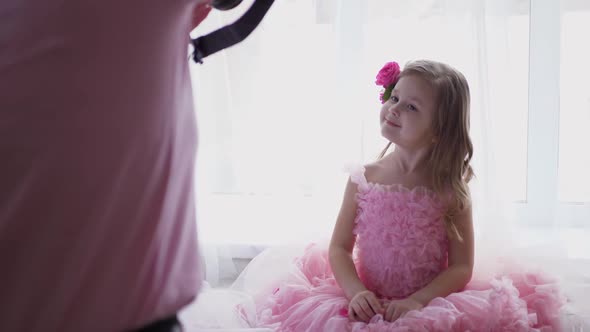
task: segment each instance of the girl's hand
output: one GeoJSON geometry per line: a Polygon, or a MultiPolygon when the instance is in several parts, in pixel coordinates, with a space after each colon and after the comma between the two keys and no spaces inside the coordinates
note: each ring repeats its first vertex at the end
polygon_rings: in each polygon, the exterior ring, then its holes
{"type": "Polygon", "coordinates": [[[407,298],[402,300],[392,300],[387,306],[384,317],[385,321],[393,322],[404,315],[408,312],[412,310],[418,310],[423,308],[424,306],[423,304],[411,298],[407,298]]]}
{"type": "Polygon", "coordinates": [[[357,292],[351,300],[349,304],[349,308],[348,313],[350,319],[357,321],[361,321],[367,323],[369,322],[371,318],[377,314],[383,314],[383,307],[374,293],[368,290],[357,292]]]}

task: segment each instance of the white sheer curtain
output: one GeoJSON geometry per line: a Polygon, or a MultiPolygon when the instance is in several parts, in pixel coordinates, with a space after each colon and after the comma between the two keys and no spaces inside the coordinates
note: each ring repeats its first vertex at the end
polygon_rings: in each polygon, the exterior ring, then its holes
{"type": "MultiPolygon", "coordinates": [[[[581,31],[589,31],[590,5],[583,1],[525,0],[419,0],[277,0],[261,25],[245,42],[205,60],[204,66],[191,66],[200,131],[197,173],[199,233],[207,260],[207,278],[214,286],[233,273],[234,264],[221,258],[250,258],[266,246],[284,243],[304,243],[330,237],[347,176],[342,169],[347,162],[370,163],[385,144],[378,130],[379,88],[373,84],[376,73],[386,61],[396,60],[402,65],[409,60],[427,58],[448,63],[462,71],[470,83],[472,98],[472,137],[475,147],[474,167],[478,178],[472,183],[479,251],[483,257],[489,252],[510,254],[513,250],[525,249],[534,256],[562,261],[575,259],[576,267],[589,259],[590,187],[587,128],[590,124],[590,93],[585,82],[590,73],[588,49],[579,49],[586,41],[581,31]]],[[[202,35],[239,17],[252,1],[244,1],[240,9],[227,13],[214,12],[194,33],[202,35]]],[[[577,277],[588,278],[588,270],[579,270],[577,277]]]]}

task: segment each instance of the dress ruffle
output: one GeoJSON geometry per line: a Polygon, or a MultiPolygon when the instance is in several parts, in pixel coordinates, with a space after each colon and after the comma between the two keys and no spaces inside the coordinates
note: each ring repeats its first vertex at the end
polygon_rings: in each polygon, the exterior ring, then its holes
{"type": "MultiPolygon", "coordinates": [[[[445,298],[436,298],[422,309],[409,312],[393,323],[385,321],[381,315],[376,315],[368,324],[350,321],[347,316],[348,301],[336,281],[329,265],[327,247],[312,244],[294,262],[293,269],[270,294],[263,294],[257,309],[257,320],[250,325],[260,327],[270,327],[279,331],[363,331],[559,331],[559,310],[564,303],[556,282],[541,273],[517,269],[483,278],[474,277],[463,291],[451,294],[445,298]]],[[[383,185],[366,181],[363,166],[348,166],[351,181],[358,185],[357,196],[358,208],[354,231],[356,238],[354,260],[359,276],[367,288],[376,293],[385,304],[392,299],[404,298],[427,285],[447,267],[448,239],[443,219],[445,206],[433,191],[422,187],[410,189],[400,185],[383,185]]]]}
{"type": "MultiPolygon", "coordinates": [[[[352,331],[356,332],[383,331],[438,331],[442,332],[453,331],[559,331],[559,309],[564,302],[554,281],[540,273],[516,272],[486,280],[476,280],[463,291],[451,294],[445,298],[436,298],[421,310],[408,312],[405,316],[392,323],[385,321],[381,315],[376,315],[368,324],[360,322],[351,322],[347,315],[348,301],[335,280],[328,262],[327,248],[313,245],[306,249],[303,255],[295,261],[296,272],[292,273],[259,305],[256,322],[251,322],[252,326],[269,327],[277,331],[352,331]]],[[[384,304],[389,300],[382,298],[384,304]]]]}

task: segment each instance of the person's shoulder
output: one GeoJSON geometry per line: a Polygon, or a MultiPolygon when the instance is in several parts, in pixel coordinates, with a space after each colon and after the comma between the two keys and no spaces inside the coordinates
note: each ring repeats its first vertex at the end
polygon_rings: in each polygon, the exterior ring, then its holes
{"type": "Polygon", "coordinates": [[[370,163],[368,163],[364,165],[365,171],[365,178],[366,178],[368,182],[373,182],[379,173],[380,174],[383,170],[383,165],[380,159],[375,161],[370,163]]]}
{"type": "Polygon", "coordinates": [[[383,157],[370,163],[364,164],[365,172],[365,176],[369,182],[373,182],[373,180],[378,179],[382,177],[383,173],[391,172],[390,166],[392,162],[388,162],[390,155],[387,155],[383,157]]]}
{"type": "Polygon", "coordinates": [[[458,212],[463,212],[470,211],[472,202],[471,193],[468,186],[465,187],[466,192],[462,195],[459,190],[455,189],[451,184],[447,184],[440,190],[439,194],[443,201],[449,209],[452,209],[458,212]]]}

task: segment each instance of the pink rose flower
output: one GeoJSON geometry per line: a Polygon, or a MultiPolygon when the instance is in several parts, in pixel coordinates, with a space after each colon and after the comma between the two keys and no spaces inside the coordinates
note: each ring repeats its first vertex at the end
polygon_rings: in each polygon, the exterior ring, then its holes
{"type": "Polygon", "coordinates": [[[380,85],[384,87],[387,87],[393,83],[397,81],[401,72],[400,67],[397,62],[387,62],[379,72],[376,77],[375,84],[380,85]]]}

